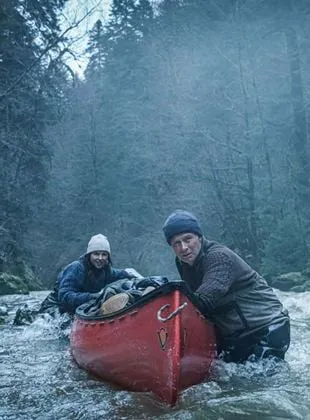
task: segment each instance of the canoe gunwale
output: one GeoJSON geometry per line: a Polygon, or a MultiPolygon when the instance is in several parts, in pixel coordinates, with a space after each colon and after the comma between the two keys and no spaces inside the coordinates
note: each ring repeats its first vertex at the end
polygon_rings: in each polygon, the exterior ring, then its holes
{"type": "Polygon", "coordinates": [[[199,305],[197,300],[185,282],[180,280],[173,280],[175,281],[170,281],[158,287],[154,290],[143,296],[135,302],[129,306],[121,310],[108,314],[102,314],[98,313],[98,302],[93,302],[84,304],[77,308],[75,315],[75,317],[82,320],[91,321],[110,320],[123,314],[126,314],[140,307],[145,305],[149,302],[161,296],[166,295],[176,290],[178,290],[184,294],[193,304],[199,312],[199,305]],[[92,312],[92,309],[97,308],[96,312],[92,312]]]}

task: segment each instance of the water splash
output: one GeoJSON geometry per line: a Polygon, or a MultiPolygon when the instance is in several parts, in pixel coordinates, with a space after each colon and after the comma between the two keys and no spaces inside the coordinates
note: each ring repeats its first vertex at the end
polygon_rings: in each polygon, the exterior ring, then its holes
{"type": "Polygon", "coordinates": [[[30,306],[42,301],[46,294],[41,292],[24,296],[14,296],[0,297],[0,305],[7,305],[9,312],[6,323],[1,326],[0,361],[0,420],[17,420],[100,419],[175,419],[181,420],[196,419],[212,420],[273,419],[310,419],[310,364],[309,357],[310,335],[310,308],[308,304],[310,293],[280,293],[280,298],[289,310],[292,318],[292,342],[285,362],[278,364],[271,360],[264,360],[258,363],[247,362],[243,365],[227,364],[218,360],[213,366],[214,376],[212,380],[190,388],[182,392],[178,406],[172,409],[161,404],[149,394],[125,392],[90,376],[78,367],[72,359],[69,350],[69,339],[70,329],[61,330],[61,319],[38,318],[31,326],[12,327],[12,318],[17,307],[25,303],[30,306]]]}

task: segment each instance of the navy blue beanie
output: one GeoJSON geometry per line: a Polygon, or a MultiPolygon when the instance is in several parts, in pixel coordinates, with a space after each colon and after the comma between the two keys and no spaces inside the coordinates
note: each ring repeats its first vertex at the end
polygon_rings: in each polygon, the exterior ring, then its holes
{"type": "Polygon", "coordinates": [[[171,244],[171,240],[173,236],[183,233],[193,233],[199,236],[203,236],[202,231],[197,218],[191,213],[184,210],[176,210],[167,218],[163,226],[163,231],[167,241],[170,246],[171,244]]]}

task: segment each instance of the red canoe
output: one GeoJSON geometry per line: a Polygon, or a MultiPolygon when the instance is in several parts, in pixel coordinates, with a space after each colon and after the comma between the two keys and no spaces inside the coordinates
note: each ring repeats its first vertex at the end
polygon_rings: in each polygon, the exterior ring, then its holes
{"type": "Polygon", "coordinates": [[[216,343],[213,325],[206,320],[195,306],[189,293],[185,291],[183,282],[172,282],[153,291],[132,306],[109,316],[92,317],[78,310],[73,321],[71,336],[71,352],[78,365],[98,377],[115,384],[127,391],[152,392],[162,401],[170,405],[175,405],[181,390],[208,379],[211,363],[216,357],[216,343]]]}

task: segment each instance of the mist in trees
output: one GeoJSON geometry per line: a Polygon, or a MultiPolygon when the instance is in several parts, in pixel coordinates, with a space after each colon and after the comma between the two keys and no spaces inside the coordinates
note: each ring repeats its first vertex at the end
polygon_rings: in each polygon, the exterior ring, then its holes
{"type": "Polygon", "coordinates": [[[306,0],[290,1],[219,0],[212,2],[201,0],[169,0],[158,2],[126,0],[113,0],[108,20],[95,19],[89,32],[85,56],[87,66],[83,77],[72,74],[66,58],[71,47],[60,23],[65,1],[41,2],[24,2],[16,0],[4,2],[0,10],[1,27],[0,72],[0,153],[1,165],[0,236],[0,270],[13,269],[20,260],[33,265],[45,286],[49,285],[57,269],[83,253],[91,235],[101,232],[108,236],[112,246],[112,260],[116,266],[133,266],[143,274],[175,275],[172,252],[165,242],[161,229],[165,218],[177,207],[194,212],[200,219],[206,236],[231,246],[266,276],[304,269],[309,263],[310,223],[309,113],[310,5],[306,0]]]}

